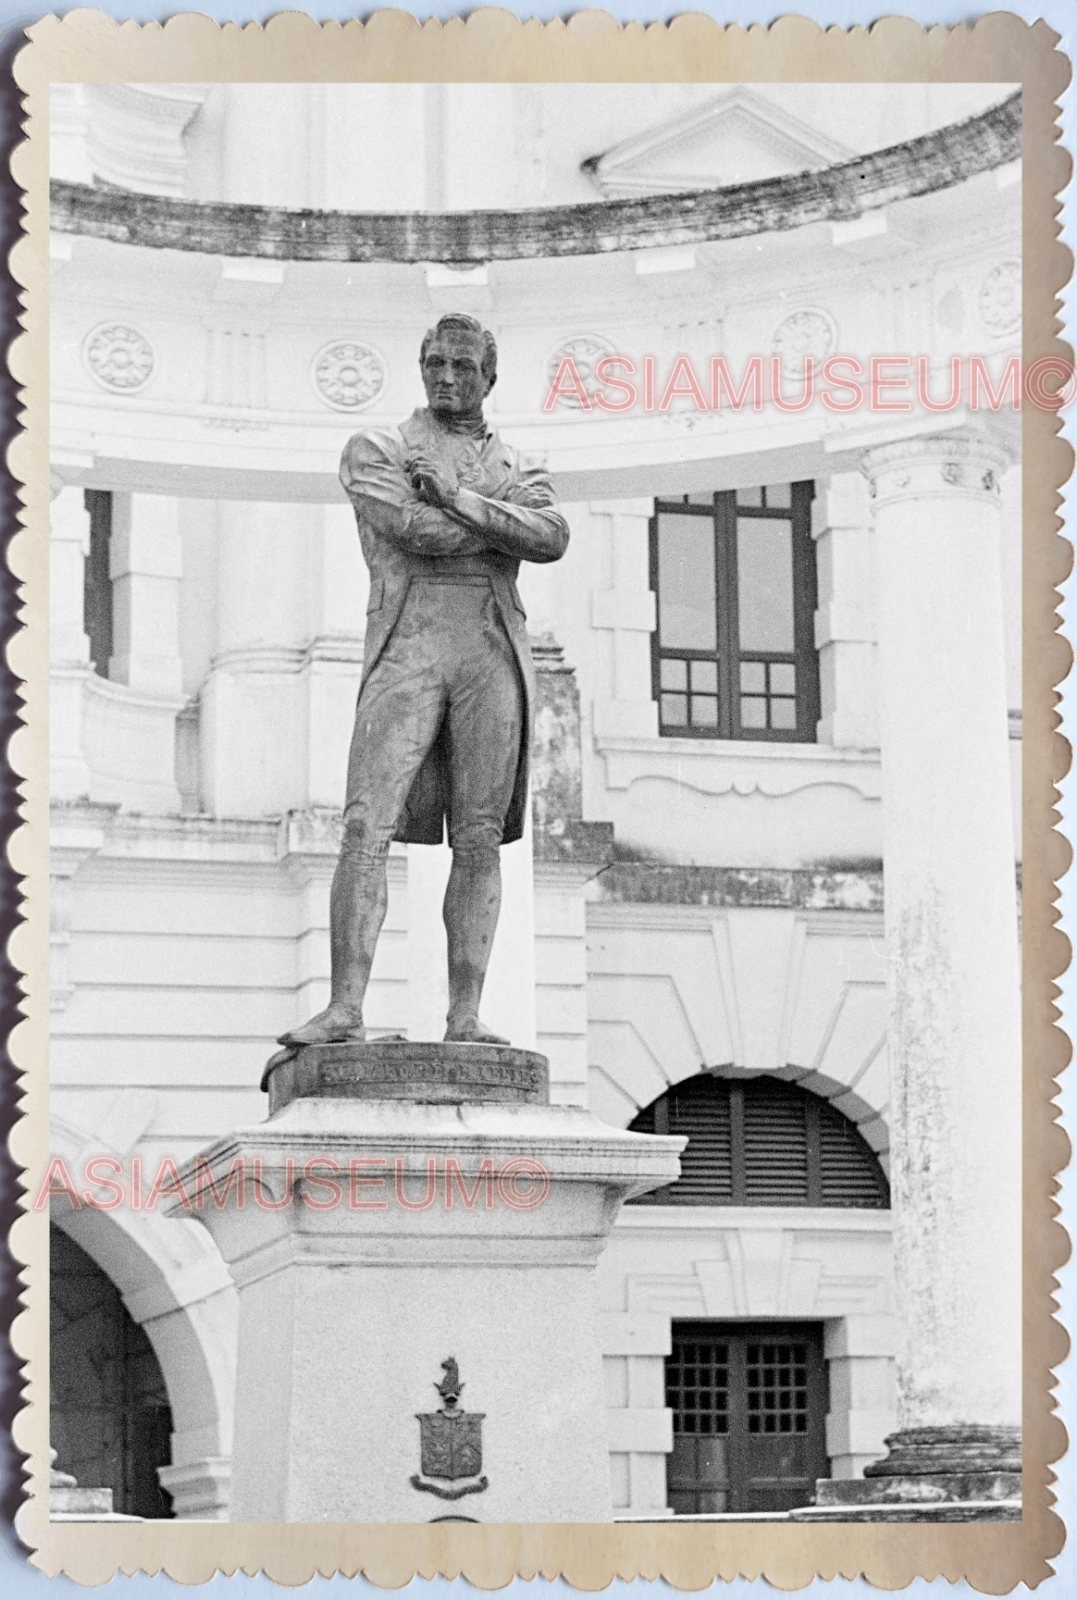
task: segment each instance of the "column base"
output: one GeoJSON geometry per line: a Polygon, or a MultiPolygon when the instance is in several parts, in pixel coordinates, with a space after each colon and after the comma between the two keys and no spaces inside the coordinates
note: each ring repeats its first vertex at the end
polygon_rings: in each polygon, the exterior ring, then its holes
{"type": "Polygon", "coordinates": [[[1019,1428],[952,1425],[899,1430],[886,1438],[887,1457],[866,1467],[863,1479],[817,1481],[815,1506],[792,1512],[793,1520],[854,1521],[1021,1521],[1021,1436],[1019,1428]]]}

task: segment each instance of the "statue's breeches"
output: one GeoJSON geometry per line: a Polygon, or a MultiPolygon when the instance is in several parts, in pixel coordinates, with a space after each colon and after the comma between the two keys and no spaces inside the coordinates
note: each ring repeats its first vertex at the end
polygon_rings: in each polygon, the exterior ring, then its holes
{"type": "Polygon", "coordinates": [[[523,691],[512,645],[503,627],[489,583],[483,578],[448,582],[414,578],[393,632],[362,689],[350,753],[344,818],[347,850],[375,856],[385,854],[418,772],[438,739],[446,740],[451,796],[449,835],[454,850],[483,850],[500,845],[516,779],[523,722],[523,691]]]}

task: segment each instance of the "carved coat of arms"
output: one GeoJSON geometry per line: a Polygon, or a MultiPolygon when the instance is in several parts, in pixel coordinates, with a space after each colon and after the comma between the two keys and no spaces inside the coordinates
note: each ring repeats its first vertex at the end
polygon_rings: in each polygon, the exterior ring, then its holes
{"type": "Polygon", "coordinates": [[[442,1398],[442,1411],[416,1414],[420,1427],[421,1453],[421,1474],[411,1476],[412,1486],[450,1501],[488,1488],[488,1479],[481,1475],[482,1447],[481,1428],[485,1413],[470,1413],[458,1408],[462,1384],[455,1358],[449,1357],[442,1365],[445,1377],[435,1386],[442,1398]],[[426,1479],[443,1480],[439,1484],[426,1479]]]}

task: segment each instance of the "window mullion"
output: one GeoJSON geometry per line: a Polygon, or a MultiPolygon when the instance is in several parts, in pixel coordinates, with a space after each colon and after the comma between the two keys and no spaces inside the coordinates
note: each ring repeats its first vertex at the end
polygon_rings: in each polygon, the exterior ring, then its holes
{"type": "Polygon", "coordinates": [[[815,613],[817,605],[817,575],[811,530],[811,506],[815,486],[809,481],[794,483],[792,491],[792,534],[794,589],[794,637],[797,691],[797,738],[805,742],[814,742],[820,713],[819,698],[818,663],[814,639],[815,613]]]}
{"type": "Polygon", "coordinates": [[[806,1145],[807,1183],[807,1205],[819,1208],[823,1203],[819,1113],[819,1102],[813,1097],[808,1097],[804,1102],[806,1145]]]}
{"type": "Polygon", "coordinates": [[[731,1148],[731,1184],[733,1205],[743,1205],[747,1204],[746,1189],[744,1127],[744,1087],[742,1083],[730,1083],[729,1090],[731,1148]]]}
{"type": "Polygon", "coordinates": [[[658,711],[658,725],[661,733],[662,719],[661,713],[660,658],[661,641],[660,636],[659,555],[659,519],[658,500],[654,504],[654,513],[649,524],[649,578],[650,588],[654,596],[655,613],[655,625],[650,635],[652,686],[652,695],[658,711]]]}
{"type": "Polygon", "coordinates": [[[737,622],[737,590],[735,548],[736,513],[735,506],[735,492],[725,491],[717,494],[715,510],[717,635],[719,658],[720,711],[721,735],[727,739],[739,736],[738,693],[739,671],[739,644],[737,622]]]}

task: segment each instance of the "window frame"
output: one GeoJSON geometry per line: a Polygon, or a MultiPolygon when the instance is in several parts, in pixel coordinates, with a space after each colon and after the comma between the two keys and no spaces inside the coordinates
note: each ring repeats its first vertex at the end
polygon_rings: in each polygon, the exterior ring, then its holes
{"type": "Polygon", "coordinates": [[[89,519],[89,547],[84,568],[83,607],[83,627],[89,641],[90,661],[96,675],[106,679],[110,678],[115,628],[114,595],[111,571],[111,547],[115,512],[113,491],[85,488],[82,500],[89,519]]]}
{"type": "Polygon", "coordinates": [[[818,584],[814,545],[811,532],[811,505],[816,491],[813,479],[792,482],[789,507],[767,507],[763,491],[760,506],[737,505],[737,490],[716,490],[710,504],[690,503],[688,495],[674,500],[656,496],[649,524],[649,580],[656,599],[656,624],[651,636],[652,694],[657,706],[660,737],[778,743],[816,743],[820,708],[819,666],[814,634],[818,584]],[[661,638],[661,596],[659,578],[659,525],[662,514],[685,515],[711,519],[714,528],[716,648],[713,652],[662,646],[661,638]],[[787,521],[791,526],[794,642],[792,651],[741,651],[739,636],[737,553],[737,518],[787,521]],[[742,727],[740,673],[742,663],[793,664],[796,675],[796,726],[790,729],[742,727]],[[662,660],[715,662],[717,667],[717,726],[667,725],[662,715],[662,660]]]}

